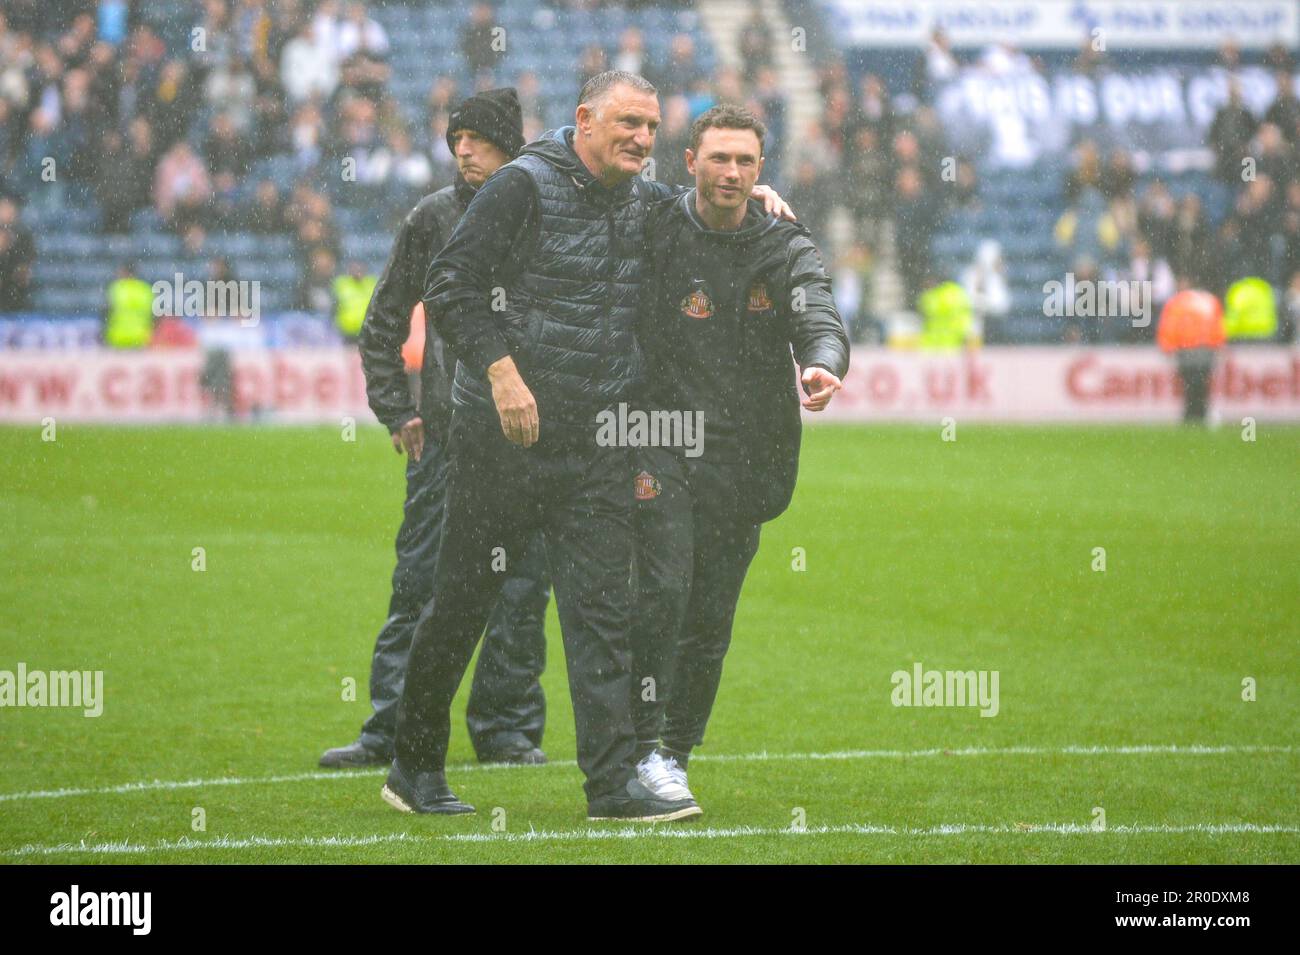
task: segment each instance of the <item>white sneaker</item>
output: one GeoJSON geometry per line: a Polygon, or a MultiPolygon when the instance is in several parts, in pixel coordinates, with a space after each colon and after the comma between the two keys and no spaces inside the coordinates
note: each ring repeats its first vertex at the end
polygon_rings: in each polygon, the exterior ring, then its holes
{"type": "Polygon", "coordinates": [[[676,766],[675,759],[666,763],[658,751],[654,751],[638,763],[636,768],[639,781],[659,798],[668,801],[691,800],[693,796],[685,784],[685,772],[676,766]],[[676,771],[676,776],[669,768],[669,762],[676,771]]]}
{"type": "Polygon", "coordinates": [[[686,769],[678,764],[677,760],[673,757],[669,757],[663,760],[664,767],[671,779],[689,793],[690,791],[687,784],[687,773],[686,769]]]}

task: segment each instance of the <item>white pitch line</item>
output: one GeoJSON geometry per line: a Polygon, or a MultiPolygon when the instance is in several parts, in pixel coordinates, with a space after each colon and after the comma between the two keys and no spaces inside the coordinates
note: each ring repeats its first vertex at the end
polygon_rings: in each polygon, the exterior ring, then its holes
{"type": "Polygon", "coordinates": [[[869,836],[877,835],[915,837],[977,835],[1029,836],[1039,834],[1067,835],[1224,834],[1300,834],[1300,826],[1266,825],[1247,823],[1168,825],[1119,825],[1096,831],[1090,824],[1070,823],[1002,825],[974,824],[945,824],[928,827],[899,827],[883,825],[859,824],[811,827],[801,831],[785,827],[700,828],[692,826],[651,826],[640,828],[558,830],[531,830],[526,833],[462,833],[433,836],[415,836],[405,833],[358,836],[278,838],[262,837],[164,840],[150,844],[121,843],[32,845],[0,851],[0,856],[9,857],[64,855],[130,855],[156,852],[272,848],[359,848],[378,844],[495,843],[661,839],[718,839],[761,836],[803,837],[833,834],[869,836]]]}
{"type": "MultiPolygon", "coordinates": [[[[996,748],[969,747],[953,749],[937,748],[910,750],[851,750],[820,753],[796,753],[698,754],[691,757],[693,762],[847,761],[885,758],[905,758],[1003,756],[1217,755],[1296,752],[1297,747],[1277,745],[1175,745],[1164,745],[1032,747],[1028,746],[996,748]]],[[[220,777],[174,781],[149,780],[95,788],[70,788],[0,793],[0,802],[227,786],[289,783],[322,780],[343,780],[384,775],[387,769],[320,771],[256,777],[220,777]]],[[[576,766],[575,760],[553,760],[542,766],[524,766],[513,764],[467,764],[448,766],[448,772],[454,774],[502,770],[536,771],[550,767],[570,768],[576,766]]]]}

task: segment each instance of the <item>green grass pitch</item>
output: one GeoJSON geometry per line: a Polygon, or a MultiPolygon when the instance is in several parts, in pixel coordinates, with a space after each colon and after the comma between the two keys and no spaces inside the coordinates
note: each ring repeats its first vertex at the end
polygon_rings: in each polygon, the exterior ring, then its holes
{"type": "Polygon", "coordinates": [[[742,599],[718,705],[690,781],[706,813],[698,823],[657,827],[588,823],[573,754],[573,727],[554,609],[549,623],[547,767],[472,767],[459,696],[449,777],[479,814],[453,818],[402,816],[380,801],[381,771],[330,774],[315,767],[322,749],[352,740],[368,709],[366,689],[372,639],[384,618],[403,489],[402,467],[381,429],[361,429],[350,443],[334,428],[94,428],[62,423],[52,443],[35,427],[0,428],[0,669],[104,670],[105,712],[95,719],[70,709],[0,708],[0,860],[7,862],[1040,862],[1300,862],[1300,579],[1300,429],[1262,424],[1253,443],[1234,429],[959,426],[957,441],[942,442],[939,427],[822,425],[806,431],[801,482],[791,511],[767,527],[742,599]],[[891,674],[920,662],[926,669],[999,671],[999,711],[893,706],[891,674]],[[206,571],[192,570],[193,548],[205,548],[206,571]],[[357,700],[342,700],[346,677],[356,679],[357,700]],[[806,570],[792,569],[794,548],[804,548],[806,570]],[[1245,678],[1255,680],[1256,700],[1242,700],[1245,678]],[[1093,570],[1097,547],[1105,549],[1105,571],[1093,570]]]}

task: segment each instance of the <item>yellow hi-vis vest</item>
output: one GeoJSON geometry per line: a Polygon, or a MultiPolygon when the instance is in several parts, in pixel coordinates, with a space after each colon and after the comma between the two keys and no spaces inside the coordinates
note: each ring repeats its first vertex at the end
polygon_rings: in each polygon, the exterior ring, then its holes
{"type": "Polygon", "coordinates": [[[367,307],[377,283],[377,277],[367,276],[357,279],[347,274],[334,279],[333,288],[337,304],[335,319],[339,329],[347,338],[352,339],[358,336],[363,324],[367,307]]]}
{"type": "Polygon", "coordinates": [[[1274,293],[1270,284],[1262,278],[1250,277],[1239,280],[1228,288],[1225,298],[1224,328],[1227,339],[1260,339],[1273,337],[1277,328],[1277,317],[1274,293]]]}
{"type": "Polygon", "coordinates": [[[109,308],[105,332],[105,341],[111,348],[145,348],[150,342],[153,330],[152,293],[151,286],[140,278],[119,278],[110,283],[107,293],[109,308]]]}
{"type": "Polygon", "coordinates": [[[924,330],[921,337],[921,348],[926,349],[948,349],[959,348],[964,344],[972,329],[973,313],[969,295],[961,285],[954,281],[947,281],[927,290],[919,297],[918,306],[924,321],[924,330]]]}

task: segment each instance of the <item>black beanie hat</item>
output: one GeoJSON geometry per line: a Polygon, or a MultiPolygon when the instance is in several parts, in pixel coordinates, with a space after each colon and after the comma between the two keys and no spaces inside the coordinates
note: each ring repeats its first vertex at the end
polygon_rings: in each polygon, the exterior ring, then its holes
{"type": "Polygon", "coordinates": [[[502,150],[511,159],[515,158],[524,144],[522,125],[522,111],[515,89],[509,87],[489,90],[470,97],[451,113],[447,128],[447,143],[454,155],[455,149],[454,134],[463,129],[469,129],[481,135],[502,150]]]}

